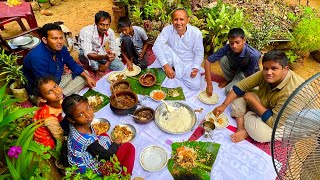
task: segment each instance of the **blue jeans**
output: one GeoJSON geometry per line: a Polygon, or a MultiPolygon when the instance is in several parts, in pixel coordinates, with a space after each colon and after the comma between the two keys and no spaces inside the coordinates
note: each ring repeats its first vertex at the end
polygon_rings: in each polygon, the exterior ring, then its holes
{"type": "MultiPolygon", "coordinates": [[[[93,71],[97,71],[99,68],[99,64],[104,64],[108,61],[106,60],[97,61],[93,60],[87,59],[84,55],[83,51],[81,49],[79,52],[79,59],[82,63],[87,64],[88,64],[93,71]]],[[[124,65],[120,58],[116,57],[111,63],[109,67],[109,69],[113,70],[114,71],[120,71],[124,69],[124,65]]]]}

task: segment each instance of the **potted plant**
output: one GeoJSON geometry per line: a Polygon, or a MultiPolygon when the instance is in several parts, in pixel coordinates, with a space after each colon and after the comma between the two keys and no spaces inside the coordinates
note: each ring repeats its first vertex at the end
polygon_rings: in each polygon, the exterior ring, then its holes
{"type": "Polygon", "coordinates": [[[27,82],[26,78],[21,70],[22,69],[22,65],[18,65],[17,60],[19,58],[21,58],[17,55],[13,54],[7,55],[3,49],[0,55],[0,62],[1,70],[0,77],[1,77],[0,81],[13,82],[10,86],[10,88],[13,94],[16,98],[20,98],[23,102],[24,101],[28,99],[28,94],[24,86],[27,82]]]}

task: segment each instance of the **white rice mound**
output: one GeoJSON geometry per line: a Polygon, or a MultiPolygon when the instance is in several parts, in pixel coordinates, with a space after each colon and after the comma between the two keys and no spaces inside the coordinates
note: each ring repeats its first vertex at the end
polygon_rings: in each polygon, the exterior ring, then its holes
{"type": "Polygon", "coordinates": [[[179,108],[175,110],[176,111],[169,113],[169,112],[165,115],[167,116],[159,116],[159,121],[158,121],[160,126],[165,129],[172,132],[176,132],[178,133],[186,131],[192,124],[192,117],[190,114],[190,113],[187,108],[183,107],[179,107],[179,108]]]}

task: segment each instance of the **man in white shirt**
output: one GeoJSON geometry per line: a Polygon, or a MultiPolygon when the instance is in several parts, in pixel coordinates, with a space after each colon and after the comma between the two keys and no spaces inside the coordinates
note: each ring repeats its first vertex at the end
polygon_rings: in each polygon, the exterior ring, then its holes
{"type": "Polygon", "coordinates": [[[92,70],[96,71],[100,71],[104,72],[105,70],[109,68],[112,70],[122,70],[124,67],[124,65],[120,59],[116,57],[115,50],[116,50],[115,35],[114,31],[110,28],[111,18],[110,14],[104,11],[99,11],[95,16],[95,24],[87,26],[81,29],[80,33],[79,38],[80,49],[79,58],[82,63],[90,66],[92,70]]]}
{"type": "Polygon", "coordinates": [[[153,51],[157,59],[163,68],[168,78],[172,79],[175,78],[182,79],[186,86],[191,89],[195,90],[200,88],[200,74],[199,70],[203,61],[204,57],[204,52],[202,35],[201,31],[197,28],[188,24],[189,20],[188,14],[185,9],[176,9],[172,15],[172,25],[169,25],[164,28],[158,37],[153,47],[153,51]]]}

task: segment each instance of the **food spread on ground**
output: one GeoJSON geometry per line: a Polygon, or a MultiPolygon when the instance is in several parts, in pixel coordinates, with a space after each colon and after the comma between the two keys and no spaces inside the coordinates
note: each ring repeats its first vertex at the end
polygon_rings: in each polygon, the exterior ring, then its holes
{"type": "Polygon", "coordinates": [[[116,125],[111,134],[113,140],[119,137],[122,139],[122,143],[128,142],[132,140],[134,135],[131,129],[131,128],[126,125],[116,125]]]}
{"type": "Polygon", "coordinates": [[[179,89],[169,89],[167,95],[168,93],[168,96],[172,97],[176,97],[180,95],[179,91],[177,90],[179,89]]]}
{"type": "Polygon", "coordinates": [[[120,83],[116,85],[113,87],[113,91],[118,91],[125,90],[129,89],[129,85],[127,83],[123,82],[124,83],[120,83]]]}
{"type": "Polygon", "coordinates": [[[142,75],[141,80],[142,85],[146,86],[150,86],[151,85],[155,82],[155,78],[153,76],[146,74],[148,75],[142,75]]]}
{"type": "Polygon", "coordinates": [[[165,99],[166,95],[164,91],[160,90],[155,90],[150,93],[150,97],[154,100],[159,101],[165,99]]]}
{"type": "Polygon", "coordinates": [[[209,112],[206,116],[206,121],[210,121],[214,123],[217,129],[218,128],[223,128],[227,127],[229,123],[228,121],[228,117],[224,114],[220,114],[218,117],[214,116],[215,115],[211,112],[209,112]]]}
{"type": "Polygon", "coordinates": [[[99,106],[103,103],[104,97],[102,96],[96,95],[92,95],[94,96],[89,96],[87,97],[89,105],[96,111],[98,110],[99,106]]]}
{"type": "Polygon", "coordinates": [[[136,101],[132,96],[125,94],[121,94],[123,95],[118,95],[115,97],[111,99],[112,103],[118,108],[122,108],[123,109],[131,107],[136,103],[136,101]]]}
{"type": "Polygon", "coordinates": [[[192,174],[197,175],[202,179],[210,179],[210,174],[212,166],[215,160],[221,144],[211,142],[189,141],[184,142],[176,142],[172,144],[172,153],[171,158],[168,162],[168,169],[175,179],[176,178],[182,175],[188,174],[192,174]]]}
{"type": "Polygon", "coordinates": [[[127,66],[123,71],[126,76],[134,76],[138,75],[141,71],[141,68],[139,66],[133,65],[133,70],[131,70],[131,71],[127,69],[127,66]]]}
{"type": "Polygon", "coordinates": [[[99,135],[103,133],[106,133],[109,129],[110,126],[109,123],[105,122],[95,122],[97,123],[93,123],[92,126],[96,134],[99,135]]]}
{"type": "Polygon", "coordinates": [[[219,100],[219,96],[215,93],[212,93],[212,96],[208,96],[206,92],[207,91],[202,91],[198,96],[199,100],[206,104],[217,104],[219,100]]]}
{"type": "Polygon", "coordinates": [[[196,166],[197,153],[196,152],[193,148],[191,148],[184,146],[182,146],[178,148],[176,152],[177,152],[174,157],[175,162],[181,166],[181,167],[188,168],[192,168],[196,166]]]}
{"type": "Polygon", "coordinates": [[[166,130],[172,132],[179,133],[184,132],[189,129],[193,124],[192,117],[189,111],[186,107],[180,106],[182,107],[177,108],[174,112],[168,112],[159,116],[159,118],[158,122],[161,127],[166,130]]]}
{"type": "Polygon", "coordinates": [[[108,76],[108,81],[111,83],[121,80],[122,80],[126,79],[126,75],[122,72],[111,72],[108,76]]]}
{"type": "Polygon", "coordinates": [[[149,109],[146,109],[138,111],[135,115],[136,116],[141,120],[148,120],[153,116],[153,112],[149,109]]]}

